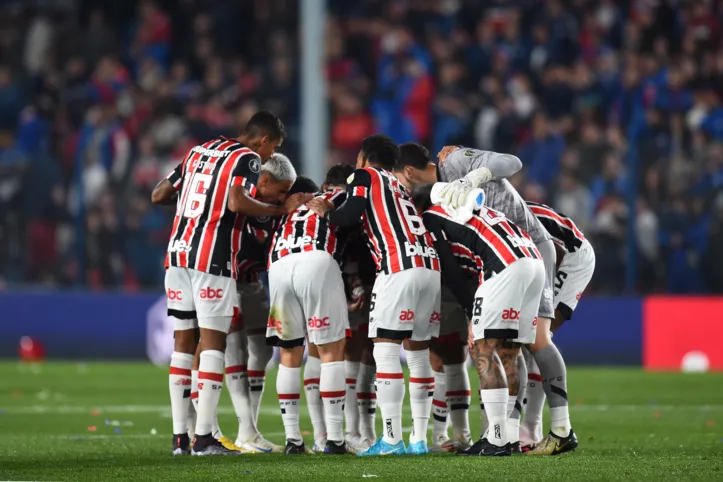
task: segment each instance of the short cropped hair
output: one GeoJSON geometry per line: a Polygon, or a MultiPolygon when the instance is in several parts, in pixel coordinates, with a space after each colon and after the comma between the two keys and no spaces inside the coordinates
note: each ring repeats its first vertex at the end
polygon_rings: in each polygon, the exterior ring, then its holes
{"type": "Polygon", "coordinates": [[[319,192],[319,188],[317,184],[311,179],[307,177],[303,176],[299,176],[294,183],[286,195],[290,196],[299,193],[314,193],[319,192]]]}
{"type": "Polygon", "coordinates": [[[421,170],[425,170],[431,161],[429,157],[429,150],[421,144],[410,142],[411,143],[406,143],[399,146],[400,156],[395,168],[400,170],[405,166],[409,166],[421,170]]]}
{"type": "Polygon", "coordinates": [[[399,159],[400,152],[398,147],[394,141],[387,136],[377,134],[365,138],[362,142],[361,150],[364,157],[371,163],[388,170],[392,170],[399,159]]]}
{"type": "Polygon", "coordinates": [[[273,177],[277,181],[289,181],[294,182],[297,178],[297,174],[293,165],[289,159],[284,155],[280,153],[275,153],[261,166],[261,171],[273,177]]]}
{"type": "Polygon", "coordinates": [[[327,172],[326,177],[324,183],[328,186],[345,186],[347,183],[347,179],[354,173],[354,169],[351,165],[347,164],[338,164],[331,167],[327,172]]]}
{"type": "Polygon", "coordinates": [[[244,130],[244,133],[252,137],[258,137],[267,136],[272,140],[284,140],[286,136],[285,128],[279,117],[269,111],[259,111],[252,116],[248,122],[244,130]]]}

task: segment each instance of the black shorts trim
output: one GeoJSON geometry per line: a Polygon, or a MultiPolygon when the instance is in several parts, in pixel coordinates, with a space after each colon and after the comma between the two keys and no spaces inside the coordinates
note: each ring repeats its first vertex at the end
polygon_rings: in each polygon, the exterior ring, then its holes
{"type": "Polygon", "coordinates": [[[564,322],[565,321],[567,321],[571,319],[573,314],[573,309],[571,308],[567,305],[561,302],[556,306],[556,310],[557,310],[562,314],[564,322]]]}
{"type": "Polygon", "coordinates": [[[407,330],[401,331],[397,330],[393,330],[382,328],[377,328],[377,337],[395,340],[402,340],[411,338],[413,331],[411,330],[407,330]]]}
{"type": "Polygon", "coordinates": [[[268,345],[275,346],[281,348],[285,348],[289,349],[298,347],[304,345],[305,339],[306,338],[302,338],[290,340],[283,340],[276,336],[272,336],[270,337],[266,337],[266,344],[268,345]]]}
{"type": "Polygon", "coordinates": [[[186,311],[171,309],[169,308],[167,311],[167,315],[173,317],[184,320],[193,319],[197,318],[197,311],[186,311]]]}
{"type": "Polygon", "coordinates": [[[484,329],[484,339],[508,339],[510,340],[518,338],[518,330],[510,329],[484,329]]]}

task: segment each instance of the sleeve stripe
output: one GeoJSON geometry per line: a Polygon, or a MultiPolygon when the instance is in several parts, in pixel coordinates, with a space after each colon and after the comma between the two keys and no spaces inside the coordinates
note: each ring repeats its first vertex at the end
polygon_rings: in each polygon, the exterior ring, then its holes
{"type": "Polygon", "coordinates": [[[368,193],[368,188],[364,186],[355,186],[353,189],[352,195],[354,196],[367,197],[368,193]]]}
{"type": "Polygon", "coordinates": [[[232,182],[232,186],[243,185],[245,185],[247,182],[246,178],[241,176],[237,176],[233,178],[232,182]]]}

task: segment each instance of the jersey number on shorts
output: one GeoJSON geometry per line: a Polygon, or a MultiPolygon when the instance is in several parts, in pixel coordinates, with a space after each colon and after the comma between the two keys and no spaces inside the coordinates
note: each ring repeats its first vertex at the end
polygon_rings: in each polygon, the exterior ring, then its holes
{"type": "Polygon", "coordinates": [[[183,216],[187,218],[196,218],[202,215],[204,211],[207,196],[207,192],[212,182],[213,178],[212,174],[192,173],[186,174],[186,182],[183,183],[188,185],[189,192],[183,208],[183,216]]]}
{"type": "Polygon", "coordinates": [[[483,298],[479,297],[474,299],[474,304],[473,315],[474,317],[478,317],[482,315],[482,308],[483,298]]]}
{"type": "Polygon", "coordinates": [[[399,198],[399,203],[402,209],[402,212],[413,235],[419,236],[425,233],[426,229],[423,223],[422,218],[418,215],[413,203],[406,199],[399,198]]]}
{"type": "Polygon", "coordinates": [[[372,293],[370,298],[370,302],[369,306],[370,312],[373,311],[374,311],[375,305],[376,293],[372,293]]]}
{"type": "Polygon", "coordinates": [[[555,295],[559,294],[559,291],[562,287],[568,275],[567,273],[560,271],[558,271],[556,275],[557,280],[554,286],[555,290],[555,295]]]}

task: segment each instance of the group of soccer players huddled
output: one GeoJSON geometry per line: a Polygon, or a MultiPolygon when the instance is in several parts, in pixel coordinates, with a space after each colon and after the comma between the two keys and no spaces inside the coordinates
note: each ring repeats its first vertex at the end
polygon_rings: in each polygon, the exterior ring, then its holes
{"type": "Polygon", "coordinates": [[[331,166],[322,187],[296,173],[288,158],[275,152],[285,138],[283,123],[273,114],[264,110],[255,114],[237,139],[221,137],[192,148],[182,162],[153,190],[152,202],[177,206],[165,264],[168,313],[175,321],[175,339],[169,374],[174,454],[206,455],[279,452],[289,454],[315,453],[371,456],[454,452],[459,455],[553,455],[573,450],[579,445],[569,417],[565,363],[550,336],[570,318],[595,268],[594,250],[572,220],[546,206],[524,201],[507,179],[523,167],[516,156],[456,146],[444,147],[434,163],[425,147],[415,143],[398,145],[383,134],[364,138],[354,167],[342,165],[331,166]],[[275,345],[281,356],[275,385],[287,446],[275,445],[264,438],[257,424],[267,367],[275,345]],[[475,443],[471,436],[468,417],[471,395],[466,361],[469,354],[479,375],[483,433],[475,443]],[[224,380],[239,423],[236,440],[225,437],[218,426],[217,411],[224,380]],[[313,446],[306,445],[299,425],[302,385],[313,428],[313,446]],[[406,445],[402,425],[403,402],[408,389],[413,425],[406,445]],[[545,398],[550,406],[550,432],[543,437],[542,412],[545,398]],[[375,423],[377,405],[381,411],[382,433],[377,437],[375,423]],[[406,383],[400,356],[404,346],[409,375],[406,383]],[[427,439],[431,415],[433,428],[430,446],[427,439]]]}

